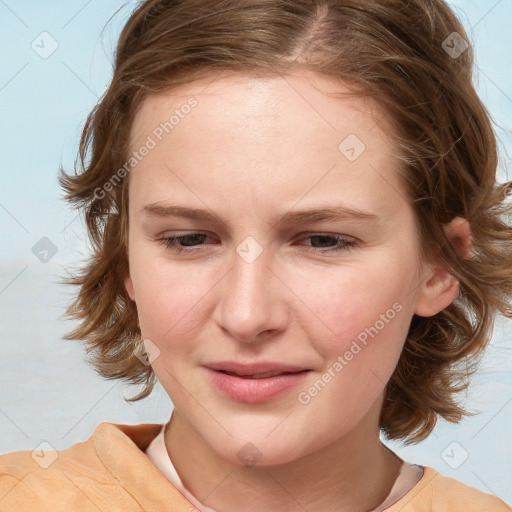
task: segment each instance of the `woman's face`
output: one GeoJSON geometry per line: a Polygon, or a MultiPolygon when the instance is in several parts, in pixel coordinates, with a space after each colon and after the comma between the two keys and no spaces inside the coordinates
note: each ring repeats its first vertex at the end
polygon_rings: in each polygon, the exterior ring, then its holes
{"type": "Polygon", "coordinates": [[[137,113],[132,130],[132,155],[129,191],[129,273],[124,284],[137,306],[141,329],[155,373],[173,401],[176,411],[217,455],[236,464],[261,458],[260,463],[274,464],[291,461],[359,431],[378,433],[378,418],[386,384],[397,364],[413,313],[421,309],[425,276],[420,265],[414,215],[398,177],[399,162],[386,135],[386,118],[369,100],[332,98],[319,91],[344,91],[340,85],[311,72],[260,79],[236,74],[185,85],[170,92],[148,98],[137,113]]]}

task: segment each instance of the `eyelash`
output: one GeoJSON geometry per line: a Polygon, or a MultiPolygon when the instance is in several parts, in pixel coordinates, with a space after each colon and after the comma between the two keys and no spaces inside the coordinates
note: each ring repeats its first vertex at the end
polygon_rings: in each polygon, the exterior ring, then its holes
{"type": "MultiPolygon", "coordinates": [[[[317,248],[310,246],[307,250],[311,252],[326,253],[335,253],[349,251],[357,244],[356,240],[347,239],[340,235],[322,234],[314,234],[306,237],[303,239],[320,238],[329,238],[338,242],[342,242],[342,245],[332,248],[317,248]]],[[[188,246],[192,249],[186,249],[178,243],[186,238],[199,236],[208,237],[208,235],[201,233],[191,233],[189,234],[162,238],[158,240],[158,242],[174,252],[177,253],[190,252],[197,251],[196,246],[188,246]]]]}

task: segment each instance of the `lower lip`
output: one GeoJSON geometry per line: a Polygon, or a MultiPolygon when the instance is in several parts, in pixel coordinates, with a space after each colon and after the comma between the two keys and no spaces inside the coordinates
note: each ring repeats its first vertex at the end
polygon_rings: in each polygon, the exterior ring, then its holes
{"type": "Polygon", "coordinates": [[[231,375],[218,371],[206,368],[209,374],[210,381],[219,392],[231,399],[240,402],[256,404],[259,403],[266,403],[283,394],[287,391],[303,383],[306,377],[311,372],[305,371],[295,373],[283,374],[274,377],[258,378],[244,378],[231,375]]]}

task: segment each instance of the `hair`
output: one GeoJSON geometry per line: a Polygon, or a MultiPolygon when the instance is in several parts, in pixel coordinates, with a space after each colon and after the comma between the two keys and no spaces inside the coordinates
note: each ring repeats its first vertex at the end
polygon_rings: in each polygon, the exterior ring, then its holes
{"type": "Polygon", "coordinates": [[[59,178],[67,200],[83,211],[93,252],[78,272],[66,282],[79,286],[79,292],[66,313],[81,322],[65,338],[85,341],[90,363],[100,376],[145,386],[140,393],[126,401],[140,400],[150,394],[157,380],[152,369],[135,356],[142,344],[136,306],[124,289],[123,278],[128,269],[127,242],[129,173],[117,173],[124,178],[112,186],[113,170],[121,169],[130,159],[130,130],[134,115],[146,97],[226,71],[273,76],[297,69],[310,70],[348,85],[355,94],[377,101],[394,127],[392,136],[403,162],[401,177],[415,214],[422,257],[440,259],[460,284],[458,297],[448,307],[432,317],[413,316],[400,360],[386,388],[380,419],[381,430],[388,438],[413,443],[428,437],[439,417],[454,423],[470,414],[461,404],[459,393],[465,390],[490,339],[496,314],[511,317],[512,273],[511,182],[497,184],[496,175],[498,163],[497,144],[489,115],[473,86],[473,55],[464,28],[443,0],[145,0],[137,5],[123,28],[117,46],[112,80],[102,97],[86,119],[72,176],[61,169],[59,178]],[[458,215],[470,221],[474,254],[465,259],[452,247],[442,227],[458,215]]]}

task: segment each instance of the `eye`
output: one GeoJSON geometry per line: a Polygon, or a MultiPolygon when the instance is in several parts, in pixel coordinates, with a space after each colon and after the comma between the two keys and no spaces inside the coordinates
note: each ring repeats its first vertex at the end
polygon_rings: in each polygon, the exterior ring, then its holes
{"type": "Polygon", "coordinates": [[[191,252],[198,249],[193,248],[198,246],[195,244],[200,244],[205,238],[209,238],[207,234],[201,233],[189,233],[189,234],[167,237],[159,239],[158,242],[168,248],[177,253],[184,252],[191,252]]]}
{"type": "MultiPolygon", "coordinates": [[[[308,252],[325,253],[347,251],[351,250],[357,243],[355,239],[343,235],[331,234],[312,234],[300,240],[310,240],[312,244],[305,244],[308,252]]],[[[189,233],[188,234],[178,235],[161,238],[157,241],[168,249],[176,253],[191,252],[201,249],[206,239],[210,238],[206,233],[189,233]]]]}
{"type": "Polygon", "coordinates": [[[350,251],[357,243],[355,239],[341,235],[333,234],[313,234],[306,237],[302,240],[311,240],[312,244],[308,246],[308,251],[319,252],[321,253],[326,252],[350,251]]]}

